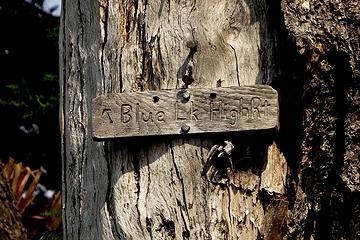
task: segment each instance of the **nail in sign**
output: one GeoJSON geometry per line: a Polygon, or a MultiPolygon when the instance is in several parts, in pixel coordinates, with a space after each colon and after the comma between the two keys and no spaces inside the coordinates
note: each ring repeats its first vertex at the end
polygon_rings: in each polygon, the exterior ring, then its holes
{"type": "Polygon", "coordinates": [[[115,138],[137,136],[166,135],[199,133],[222,132],[229,132],[249,130],[261,130],[277,128],[279,120],[278,97],[277,92],[269,86],[263,85],[256,85],[252,86],[206,89],[181,89],[154,91],[126,93],[117,93],[98,96],[93,101],[93,136],[98,139],[115,138]]]}

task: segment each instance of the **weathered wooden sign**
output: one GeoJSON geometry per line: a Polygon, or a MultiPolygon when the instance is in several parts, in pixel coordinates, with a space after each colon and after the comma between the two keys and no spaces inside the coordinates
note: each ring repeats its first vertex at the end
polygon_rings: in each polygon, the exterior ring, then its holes
{"type": "Polygon", "coordinates": [[[201,133],[268,129],[272,129],[278,127],[278,99],[277,92],[269,86],[263,85],[256,85],[252,86],[206,89],[181,89],[154,91],[126,93],[117,93],[104,95],[96,97],[93,102],[93,134],[97,139],[140,136],[201,133]]]}

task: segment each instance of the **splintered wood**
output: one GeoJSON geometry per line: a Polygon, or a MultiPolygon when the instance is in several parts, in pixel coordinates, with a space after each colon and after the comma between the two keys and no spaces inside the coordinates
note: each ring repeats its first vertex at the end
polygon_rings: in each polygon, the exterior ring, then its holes
{"type": "Polygon", "coordinates": [[[93,104],[93,137],[99,139],[139,136],[201,133],[272,129],[278,127],[278,99],[277,92],[269,86],[263,85],[255,85],[251,86],[208,89],[181,89],[126,93],[117,93],[99,96],[94,99],[93,104]]]}

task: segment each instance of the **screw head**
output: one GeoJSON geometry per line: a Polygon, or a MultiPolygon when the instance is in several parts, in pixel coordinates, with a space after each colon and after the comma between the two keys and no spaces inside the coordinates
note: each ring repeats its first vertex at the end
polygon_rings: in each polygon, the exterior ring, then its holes
{"type": "Polygon", "coordinates": [[[188,90],[184,90],[183,92],[182,90],[182,95],[183,99],[187,101],[188,100],[190,99],[190,92],[188,90]]]}
{"type": "Polygon", "coordinates": [[[183,123],[181,126],[181,133],[188,133],[190,129],[190,125],[189,127],[186,123],[183,123]]]}

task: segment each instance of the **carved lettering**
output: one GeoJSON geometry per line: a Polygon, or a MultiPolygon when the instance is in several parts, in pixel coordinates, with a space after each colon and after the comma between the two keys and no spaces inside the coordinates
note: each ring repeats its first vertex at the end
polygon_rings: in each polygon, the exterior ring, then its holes
{"type": "Polygon", "coordinates": [[[133,109],[132,105],[128,104],[122,104],[121,107],[121,122],[125,124],[131,122],[134,116],[135,120],[138,124],[150,122],[154,122],[154,120],[158,122],[165,122],[165,112],[161,110],[159,111],[155,111],[154,113],[151,111],[147,112],[141,109],[141,107],[140,103],[136,103],[135,110],[133,113],[133,109]]]}
{"type": "Polygon", "coordinates": [[[130,113],[132,110],[132,106],[129,104],[122,104],[121,107],[121,122],[123,123],[127,123],[131,121],[132,117],[130,113]]]}
{"type": "Polygon", "coordinates": [[[142,112],[142,119],[144,122],[148,122],[149,120],[153,121],[152,116],[152,112],[149,112],[148,116],[145,115],[147,114],[142,112]]]}
{"type": "Polygon", "coordinates": [[[264,100],[264,105],[263,105],[265,109],[264,110],[264,117],[266,120],[269,116],[269,109],[270,103],[269,105],[268,100],[264,100]]]}
{"type": "Polygon", "coordinates": [[[279,111],[276,91],[268,86],[256,86],[223,88],[213,89],[185,89],[190,92],[189,97],[185,101],[183,97],[179,95],[179,89],[169,90],[163,90],[155,92],[136,92],[116,94],[110,94],[107,96],[99,96],[94,101],[94,116],[93,120],[96,131],[95,137],[112,136],[132,136],[176,134],[182,131],[179,129],[185,124],[191,128],[189,133],[215,132],[266,129],[272,129],[277,127],[279,111]]]}
{"type": "MultiPolygon", "coordinates": [[[[270,105],[267,99],[263,99],[259,97],[248,97],[250,98],[240,97],[237,101],[229,103],[222,100],[209,100],[209,111],[207,119],[200,119],[201,113],[200,109],[196,107],[194,101],[190,101],[186,103],[182,103],[178,101],[175,102],[175,121],[201,121],[205,120],[214,121],[223,121],[228,123],[232,126],[236,126],[238,121],[243,120],[253,120],[255,121],[269,118],[269,109],[270,105]]],[[[158,110],[159,106],[152,108],[151,111],[142,109],[140,103],[136,103],[135,107],[129,104],[121,104],[121,122],[125,124],[129,123],[134,119],[138,124],[152,122],[165,122],[165,117],[166,113],[162,109],[158,110]]],[[[111,124],[113,120],[110,107],[102,110],[104,115],[106,113],[111,124]]]]}
{"type": "Polygon", "coordinates": [[[175,121],[180,121],[188,119],[184,116],[180,116],[179,114],[180,110],[178,106],[179,104],[179,103],[177,100],[175,103],[175,121]]]}
{"type": "Polygon", "coordinates": [[[235,126],[238,118],[238,111],[233,109],[233,110],[230,111],[230,124],[233,126],[235,126]]]}
{"type": "Polygon", "coordinates": [[[109,108],[105,108],[107,109],[103,109],[102,116],[105,112],[106,113],[109,119],[109,122],[112,123],[113,123],[112,116],[111,118],[110,112],[113,111],[109,108]]]}
{"type": "Polygon", "coordinates": [[[222,101],[214,102],[215,101],[210,101],[210,121],[211,121],[215,120],[214,116],[216,112],[217,112],[219,116],[218,120],[222,121],[222,114],[223,110],[222,101]]]}
{"type": "Polygon", "coordinates": [[[199,110],[194,108],[194,104],[192,100],[190,103],[190,120],[191,120],[195,119],[193,120],[198,121],[199,119],[197,115],[196,116],[196,112],[199,112],[197,111],[199,110]]]}
{"type": "Polygon", "coordinates": [[[139,123],[140,121],[140,116],[141,118],[140,113],[140,104],[138,103],[136,103],[136,115],[135,113],[136,117],[136,122],[139,123]]]}
{"type": "MultiPolygon", "coordinates": [[[[259,97],[253,97],[249,98],[239,97],[237,107],[232,103],[227,103],[222,100],[214,101],[210,99],[209,106],[209,112],[208,119],[200,119],[201,114],[199,109],[195,105],[194,101],[190,101],[187,103],[181,103],[178,101],[175,102],[175,121],[183,121],[187,120],[194,121],[208,120],[213,121],[223,121],[228,122],[231,126],[235,126],[239,120],[261,120],[262,118],[267,119],[269,116],[269,109],[270,105],[267,99],[264,100],[259,97]]],[[[162,110],[153,109],[153,111],[144,111],[141,107],[140,103],[136,103],[135,112],[133,112],[133,106],[129,104],[121,104],[121,122],[125,124],[131,122],[134,117],[138,124],[157,121],[158,122],[165,122],[165,112],[162,110]]],[[[107,113],[110,123],[114,123],[110,113],[112,109],[104,109],[103,114],[107,113]]]]}
{"type": "Polygon", "coordinates": [[[239,104],[240,118],[243,119],[244,117],[243,113],[244,114],[245,111],[246,117],[247,120],[249,116],[249,109],[246,107],[244,107],[245,103],[244,105],[244,100],[242,96],[239,101],[240,102],[239,104]]]}
{"type": "Polygon", "coordinates": [[[223,120],[226,121],[227,119],[227,107],[226,103],[223,103],[222,109],[223,115],[222,113],[223,117],[223,120]]]}
{"type": "Polygon", "coordinates": [[[156,113],[157,121],[160,122],[165,122],[165,112],[164,111],[160,111],[156,113]]]}
{"type": "MultiPolygon", "coordinates": [[[[237,121],[242,119],[244,120],[248,120],[250,119],[255,121],[260,120],[263,118],[266,119],[269,117],[269,108],[270,106],[268,101],[266,98],[264,101],[259,97],[253,97],[248,99],[244,99],[242,96],[239,100],[239,103],[238,108],[227,109],[229,110],[229,122],[231,126],[235,126],[237,123],[237,121]]],[[[222,120],[226,120],[226,116],[227,116],[226,112],[226,108],[223,109],[224,115],[224,119],[222,120]]]]}
{"type": "Polygon", "coordinates": [[[260,111],[259,108],[261,100],[259,97],[252,97],[251,100],[252,118],[253,119],[261,119],[260,111]]]}

